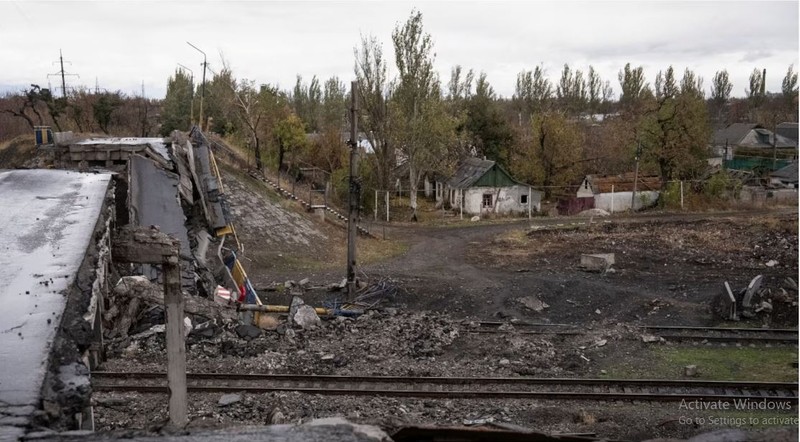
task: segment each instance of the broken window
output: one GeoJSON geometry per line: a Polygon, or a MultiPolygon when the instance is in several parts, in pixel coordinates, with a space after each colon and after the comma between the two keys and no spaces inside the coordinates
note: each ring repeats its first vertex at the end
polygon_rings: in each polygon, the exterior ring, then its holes
{"type": "Polygon", "coordinates": [[[482,207],[486,208],[488,207],[492,207],[493,202],[492,195],[490,194],[483,194],[482,201],[482,207]]]}
{"type": "Polygon", "coordinates": [[[528,195],[526,194],[524,194],[520,196],[520,203],[523,204],[527,204],[528,202],[528,195]]]}

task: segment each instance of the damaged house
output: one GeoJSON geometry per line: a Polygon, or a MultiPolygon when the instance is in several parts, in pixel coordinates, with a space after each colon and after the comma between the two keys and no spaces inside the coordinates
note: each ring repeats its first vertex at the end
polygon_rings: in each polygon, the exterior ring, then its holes
{"type": "Polygon", "coordinates": [[[579,200],[591,200],[591,207],[601,209],[611,213],[630,210],[636,210],[654,205],[657,201],[660,193],[661,181],[658,176],[641,176],[635,177],[633,172],[616,175],[587,175],[579,186],[576,196],[579,200]],[[636,197],[633,198],[634,184],[636,189],[636,197]]]}
{"type": "Polygon", "coordinates": [[[531,211],[538,212],[541,208],[542,192],[533,189],[528,185],[515,180],[508,172],[494,161],[476,158],[467,158],[461,162],[453,176],[445,182],[442,178],[437,178],[436,189],[436,195],[437,203],[446,202],[452,207],[463,209],[463,213],[473,215],[496,214],[522,214],[531,211]]]}

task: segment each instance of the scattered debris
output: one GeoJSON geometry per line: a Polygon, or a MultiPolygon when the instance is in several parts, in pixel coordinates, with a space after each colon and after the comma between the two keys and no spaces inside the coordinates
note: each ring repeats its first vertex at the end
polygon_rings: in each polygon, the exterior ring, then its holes
{"type": "Polygon", "coordinates": [[[236,334],[241,338],[247,340],[258,338],[262,333],[261,329],[253,325],[247,324],[240,324],[235,329],[236,334]]]}
{"type": "Polygon", "coordinates": [[[471,217],[471,222],[476,222],[480,221],[480,216],[476,216],[478,215],[471,217]]]}
{"type": "Polygon", "coordinates": [[[771,268],[776,266],[780,263],[778,261],[774,260],[768,260],[770,261],[766,262],[765,266],[771,268]]]}

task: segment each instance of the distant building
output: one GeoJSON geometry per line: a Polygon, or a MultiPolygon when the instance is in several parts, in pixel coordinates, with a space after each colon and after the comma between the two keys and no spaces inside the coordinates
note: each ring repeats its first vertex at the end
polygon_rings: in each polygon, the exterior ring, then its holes
{"type": "Polygon", "coordinates": [[[770,130],[760,125],[752,123],[734,123],[721,130],[716,131],[713,137],[711,145],[711,158],[708,162],[712,165],[719,165],[724,164],[727,168],[747,170],[780,168],[786,165],[793,159],[797,158],[797,141],[770,130]],[[773,161],[774,156],[777,160],[773,161]]]}
{"type": "Polygon", "coordinates": [[[773,187],[797,189],[798,187],[798,161],[794,161],[786,166],[771,173],[770,176],[770,185],[773,187]]]}
{"type": "Polygon", "coordinates": [[[593,198],[593,207],[612,212],[626,211],[632,209],[632,200],[635,200],[634,210],[647,207],[656,203],[660,194],[661,180],[659,176],[639,176],[636,180],[633,172],[616,175],[587,175],[582,182],[576,194],[579,200],[589,198],[593,198]],[[633,199],[634,181],[636,181],[636,197],[633,199]]]}
{"type": "Polygon", "coordinates": [[[798,141],[798,122],[784,122],[777,125],[776,131],[779,135],[787,138],[793,140],[797,145],[798,141]]]}
{"type": "Polygon", "coordinates": [[[515,180],[509,173],[494,161],[484,160],[477,158],[467,158],[461,162],[453,176],[445,182],[442,178],[437,178],[436,189],[437,202],[447,198],[452,208],[460,208],[463,200],[463,212],[469,215],[526,213],[530,210],[537,211],[541,210],[541,202],[542,192],[533,189],[528,185],[515,180]]]}

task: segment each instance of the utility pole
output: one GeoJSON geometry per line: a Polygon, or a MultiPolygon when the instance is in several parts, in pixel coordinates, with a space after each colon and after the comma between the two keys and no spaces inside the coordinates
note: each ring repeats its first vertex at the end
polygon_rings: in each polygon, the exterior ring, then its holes
{"type": "MultiPolygon", "coordinates": [[[[53,74],[48,74],[48,77],[53,76],[60,76],[62,85],[62,98],[66,98],[66,89],[65,76],[75,76],[79,78],[79,75],[70,73],[66,73],[64,69],[64,64],[63,55],[61,50],[59,50],[59,61],[53,63],[59,63],[60,67],[60,71],[53,74]]],[[[71,62],[67,61],[67,63],[71,65],[71,62]]]]}
{"type": "Polygon", "coordinates": [[[778,170],[777,169],[777,115],[774,119],[773,126],[773,160],[772,171],[778,170]]]}
{"type": "Polygon", "coordinates": [[[207,58],[205,52],[204,52],[189,42],[187,40],[187,44],[188,44],[199,52],[203,54],[204,58],[203,65],[202,83],[201,90],[201,97],[199,113],[199,127],[202,132],[204,124],[203,115],[203,108],[205,92],[205,80],[207,64],[207,58]]]}
{"type": "Polygon", "coordinates": [[[348,229],[347,270],[347,280],[348,296],[351,300],[356,290],[355,284],[356,250],[357,219],[360,189],[360,183],[357,176],[358,144],[357,117],[358,108],[357,91],[357,81],[351,81],[350,138],[349,143],[350,149],[349,182],[348,229]]]}
{"type": "Polygon", "coordinates": [[[641,154],[641,142],[637,140],[637,147],[635,159],[635,169],[633,189],[632,195],[631,206],[631,210],[634,211],[636,210],[635,204],[638,180],[639,161],[641,154]]]}
{"type": "Polygon", "coordinates": [[[193,125],[194,123],[193,105],[194,101],[194,90],[193,75],[193,71],[187,67],[179,63],[178,62],[178,66],[190,72],[191,95],[190,114],[190,125],[193,125]]]}

